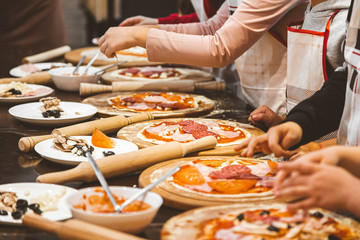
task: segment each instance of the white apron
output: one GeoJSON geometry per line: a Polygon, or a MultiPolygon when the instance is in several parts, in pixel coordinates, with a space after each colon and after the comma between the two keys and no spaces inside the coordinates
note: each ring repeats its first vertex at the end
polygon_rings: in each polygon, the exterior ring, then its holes
{"type": "Polygon", "coordinates": [[[287,68],[287,80],[286,97],[287,113],[300,102],[312,96],[315,92],[319,90],[327,79],[326,68],[326,53],[331,21],[338,11],[336,11],[329,19],[324,32],[322,32],[300,29],[301,25],[291,26],[288,27],[288,48],[287,53],[288,57],[287,68]]]}
{"type": "MultiPolygon", "coordinates": [[[[328,80],[326,69],[326,58],[327,44],[330,31],[330,24],[332,20],[339,11],[338,9],[329,18],[325,27],[325,31],[322,32],[300,29],[301,25],[288,26],[288,51],[287,80],[288,82],[286,90],[286,97],[287,113],[300,102],[310,97],[323,86],[324,82],[328,80]]],[[[319,142],[335,138],[337,135],[337,130],[324,136],[316,141],[319,142]]]]}
{"type": "Polygon", "coordinates": [[[360,1],[354,1],[353,4],[351,20],[349,26],[346,38],[346,44],[344,54],[345,60],[347,64],[348,70],[348,76],[346,90],[346,96],[344,109],[339,129],[338,138],[338,144],[352,146],[360,146],[360,81],[359,77],[360,67],[360,49],[359,42],[357,42],[360,35],[360,1]]]}
{"type": "Polygon", "coordinates": [[[202,22],[208,20],[208,18],[205,11],[204,6],[203,0],[191,0],[191,2],[196,13],[201,23],[202,22]]]}
{"type": "MultiPolygon", "coordinates": [[[[267,105],[275,112],[278,114],[282,114],[286,112],[285,101],[286,79],[286,70],[287,56],[286,44],[282,43],[276,36],[272,36],[271,32],[267,32],[250,48],[241,56],[235,60],[235,63],[241,83],[241,89],[245,99],[252,107],[256,108],[262,105],[267,105]]],[[[234,12],[242,0],[228,0],[228,4],[230,15],[234,12]]]]}

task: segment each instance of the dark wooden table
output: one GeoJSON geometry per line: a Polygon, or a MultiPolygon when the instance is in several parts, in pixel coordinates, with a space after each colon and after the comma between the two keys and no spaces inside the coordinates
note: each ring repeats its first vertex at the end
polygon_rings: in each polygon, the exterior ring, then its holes
{"type": "MultiPolygon", "coordinates": [[[[63,165],[53,163],[43,159],[34,152],[24,154],[18,149],[17,144],[19,139],[24,136],[31,136],[49,134],[53,128],[49,127],[33,125],[21,122],[15,119],[8,113],[8,109],[14,105],[8,104],[0,103],[0,184],[24,182],[35,182],[36,177],[41,174],[49,172],[64,170],[69,168],[63,165]]],[[[231,93],[233,89],[229,89],[225,92],[199,92],[196,94],[202,94],[216,101],[215,110],[205,117],[239,121],[245,123],[249,112],[245,104],[239,99],[231,93]]],[[[50,239],[59,239],[54,235],[48,233],[19,226],[0,225],[0,239],[20,239],[25,240],[50,239]]],[[[159,239],[162,226],[168,219],[182,212],[183,211],[162,206],[152,224],[139,236],[151,239],[159,239]]],[[[109,179],[109,185],[130,186],[137,185],[140,172],[134,173],[109,179]]],[[[56,90],[54,95],[64,101],[71,101],[78,102],[82,100],[77,93],[73,93],[56,90]]],[[[97,182],[91,184],[80,182],[67,184],[67,186],[77,188],[99,185],[97,182]]]]}

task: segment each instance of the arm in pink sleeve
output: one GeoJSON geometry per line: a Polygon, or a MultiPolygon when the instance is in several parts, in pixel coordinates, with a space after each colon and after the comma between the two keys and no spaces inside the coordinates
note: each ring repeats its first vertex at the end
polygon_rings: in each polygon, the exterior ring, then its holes
{"type": "Polygon", "coordinates": [[[181,24],[176,24],[158,25],[162,31],[163,30],[170,32],[174,32],[187,34],[202,35],[212,35],[219,29],[220,29],[228,18],[229,17],[228,8],[226,1],[225,2],[222,6],[221,6],[216,15],[204,22],[193,23],[181,24]]]}
{"type": "Polygon", "coordinates": [[[214,35],[192,35],[165,31],[158,29],[151,29],[148,34],[146,44],[149,61],[155,61],[201,66],[214,67],[222,67],[232,62],[244,53],[248,49],[292,8],[299,7],[300,11],[291,11],[297,13],[291,18],[295,21],[302,20],[304,14],[303,10],[308,1],[305,0],[244,0],[233,15],[229,18],[221,28],[216,31],[214,35]]]}

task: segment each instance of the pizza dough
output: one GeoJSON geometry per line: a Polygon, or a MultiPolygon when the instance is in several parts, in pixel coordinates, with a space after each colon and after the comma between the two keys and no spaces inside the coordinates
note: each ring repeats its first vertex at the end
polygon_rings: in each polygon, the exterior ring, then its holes
{"type": "Polygon", "coordinates": [[[143,122],[127,126],[119,130],[117,137],[130,141],[136,144],[141,148],[152,146],[155,144],[160,144],[166,142],[175,140],[179,142],[188,142],[194,140],[203,136],[212,135],[216,136],[218,140],[218,146],[214,149],[227,148],[233,149],[233,146],[238,144],[250,137],[260,135],[264,133],[263,131],[253,126],[236,122],[216,119],[194,118],[176,118],[174,119],[162,119],[143,122]],[[193,122],[192,126],[190,125],[186,126],[182,126],[180,124],[185,125],[186,122],[193,122]],[[186,127],[187,132],[182,131],[184,127],[186,127]],[[151,131],[150,135],[147,131],[151,131]],[[204,126],[198,126],[200,125],[206,125],[204,126]],[[197,131],[198,128],[201,131],[197,131]]]}
{"type": "Polygon", "coordinates": [[[106,73],[102,76],[102,80],[107,83],[110,83],[116,81],[141,81],[145,82],[162,81],[171,81],[183,79],[189,80],[193,80],[198,82],[211,80],[215,77],[212,74],[201,70],[188,68],[181,68],[165,67],[158,66],[154,67],[142,67],[124,68],[106,73]]]}
{"type": "MultiPolygon", "coordinates": [[[[156,62],[148,62],[146,55],[142,52],[147,51],[143,48],[137,47],[132,48],[120,51],[117,52],[117,58],[107,58],[104,54],[100,53],[100,54],[93,64],[95,66],[99,66],[111,64],[116,63],[120,61],[128,61],[120,66],[124,67],[140,66],[149,65],[158,65],[162,63],[156,62]]],[[[87,56],[83,63],[83,64],[87,64],[95,55],[99,49],[99,47],[87,47],[85,48],[80,48],[66,53],[64,57],[69,62],[75,65],[78,63],[83,56],[87,56]]]]}
{"type": "MultiPolygon", "coordinates": [[[[155,105],[160,107],[162,109],[150,110],[150,111],[156,118],[162,117],[166,117],[197,116],[206,113],[210,111],[214,108],[214,102],[204,96],[200,95],[180,93],[166,92],[170,97],[169,101],[172,102],[177,98],[181,99],[192,98],[194,99],[194,106],[189,108],[177,108],[179,105],[183,105],[184,102],[180,102],[179,104],[174,104],[177,109],[172,110],[166,106],[170,102],[166,102],[163,104],[156,99],[157,95],[161,95],[158,91],[154,96],[154,98],[149,99],[154,102],[149,104],[155,105]]],[[[146,92],[124,93],[114,93],[110,93],[102,94],[90,97],[83,100],[83,103],[89,104],[94,106],[98,108],[98,113],[105,115],[120,115],[131,116],[139,112],[144,112],[145,109],[141,109],[144,104],[138,104],[135,108],[139,107],[140,109],[124,109],[122,110],[115,108],[109,104],[109,98],[119,97],[120,99],[124,97],[129,98],[140,94],[144,94],[146,92]]]]}
{"type": "Polygon", "coordinates": [[[161,236],[161,240],[190,239],[216,239],[220,240],[225,239],[268,240],[280,239],[293,240],[317,240],[340,239],[345,240],[354,239],[360,239],[360,225],[355,221],[326,210],[320,209],[311,209],[307,211],[300,210],[293,214],[287,212],[285,204],[236,204],[231,206],[227,205],[195,209],[176,216],[167,221],[162,229],[161,236]]]}
{"type": "Polygon", "coordinates": [[[181,170],[157,186],[152,190],[163,196],[165,205],[181,209],[187,209],[200,206],[206,206],[224,204],[271,201],[275,200],[272,191],[272,186],[277,163],[270,161],[236,157],[208,156],[204,157],[193,157],[173,160],[157,164],[147,169],[140,175],[139,184],[143,187],[151,183],[176,166],[181,166],[181,170]]]}

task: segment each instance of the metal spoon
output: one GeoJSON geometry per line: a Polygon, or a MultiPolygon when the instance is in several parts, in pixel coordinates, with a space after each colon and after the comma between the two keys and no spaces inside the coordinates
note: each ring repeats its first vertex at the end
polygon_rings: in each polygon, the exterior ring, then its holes
{"type": "Polygon", "coordinates": [[[75,74],[83,62],[85,60],[86,56],[83,56],[76,66],[73,72],[72,72],[71,76],[75,75],[75,74]]]}
{"type": "Polygon", "coordinates": [[[123,62],[119,62],[115,64],[113,64],[98,71],[93,74],[96,75],[109,69],[113,67],[121,65],[127,63],[127,61],[121,61],[123,62]]]}
{"type": "Polygon", "coordinates": [[[141,196],[153,188],[158,184],[167,178],[175,173],[180,170],[180,167],[178,166],[172,169],[168,172],[152,183],[148,185],[138,192],[132,196],[120,205],[119,208],[120,212],[127,206],[139,197],[141,196]]]}
{"type": "Polygon", "coordinates": [[[100,48],[95,55],[86,66],[85,70],[80,76],[84,75],[85,74],[86,74],[90,67],[94,62],[96,60],[100,53],[100,48]]]}
{"type": "Polygon", "coordinates": [[[85,154],[89,161],[101,185],[105,191],[111,202],[114,208],[116,213],[119,213],[120,211],[120,207],[117,203],[113,195],[109,189],[109,187],[97,164],[96,163],[91,154],[88,150],[85,154]]]}

